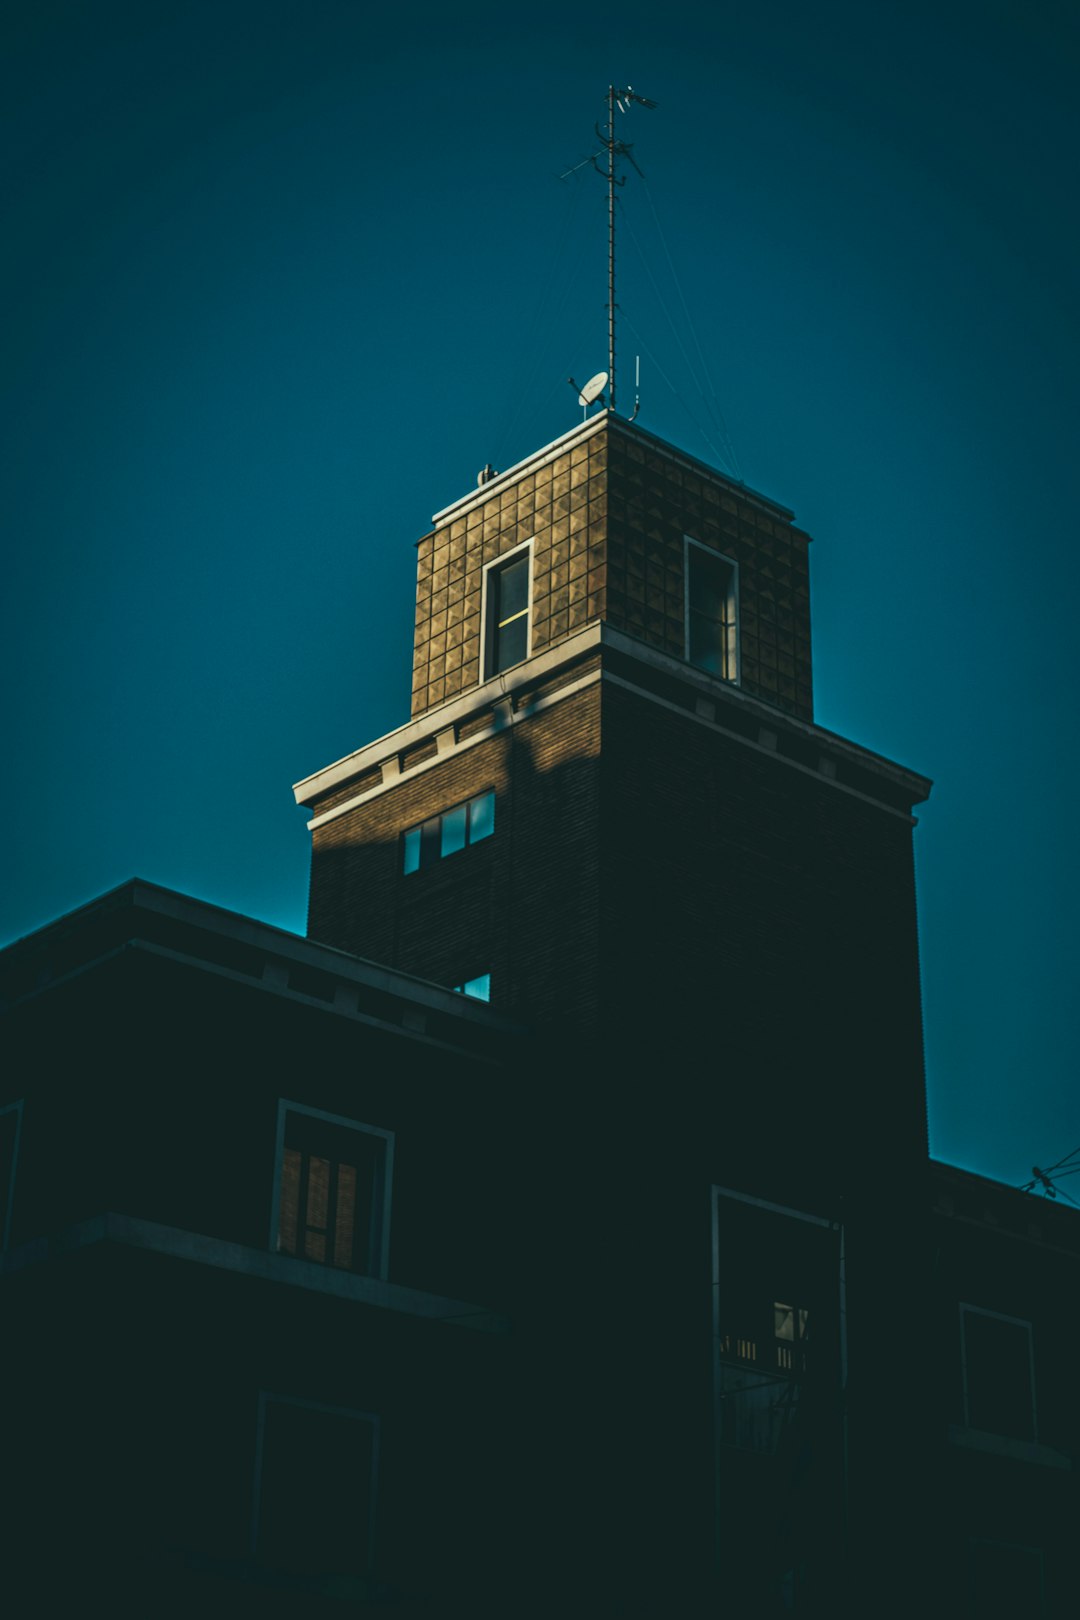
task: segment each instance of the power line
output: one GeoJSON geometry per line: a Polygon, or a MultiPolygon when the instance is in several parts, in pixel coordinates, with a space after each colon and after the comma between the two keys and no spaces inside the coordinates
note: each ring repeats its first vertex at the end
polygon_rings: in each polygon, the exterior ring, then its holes
{"type": "Polygon", "coordinates": [[[668,376],[629,316],[623,310],[623,317],[658,373],[665,382],[716,460],[720,463],[730,465],[729,459],[715,444],[706,430],[690,408],[683,396],[668,376]]]}
{"type": "Polygon", "coordinates": [[[731,463],[741,481],[738,459],[711,376],[668,244],[648,183],[642,176],[642,184],[683,310],[684,315],[696,348],[702,371],[708,386],[720,432],[731,453],[731,463]]]}

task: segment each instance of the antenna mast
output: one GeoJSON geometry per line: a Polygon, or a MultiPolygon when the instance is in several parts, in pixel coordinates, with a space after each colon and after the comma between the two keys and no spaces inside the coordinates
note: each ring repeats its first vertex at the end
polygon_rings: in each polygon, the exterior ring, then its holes
{"type": "Polygon", "coordinates": [[[631,87],[617,89],[611,84],[608,90],[608,119],[606,133],[597,127],[597,134],[605,147],[607,155],[607,170],[600,169],[594,157],[594,166],[607,179],[608,197],[608,331],[609,373],[608,406],[614,411],[616,402],[616,327],[615,272],[615,187],[625,184],[625,176],[616,178],[616,158],[625,157],[640,174],[640,169],[633,157],[630,144],[617,140],[615,134],[615,109],[625,112],[632,102],[653,110],[658,105],[653,101],[634,93],[631,87]]]}
{"type": "Polygon", "coordinates": [[[607,187],[608,191],[608,300],[609,406],[614,412],[616,396],[615,278],[615,184],[625,184],[625,177],[617,183],[615,169],[616,152],[615,129],[615,88],[609,85],[608,98],[607,151],[608,155],[607,187]]]}
{"type": "MultiPolygon", "coordinates": [[[[615,187],[625,185],[625,176],[616,177],[616,158],[626,158],[638,173],[642,172],[633,157],[631,145],[615,138],[615,108],[625,113],[632,102],[650,109],[656,109],[656,102],[634,93],[631,87],[620,89],[610,86],[607,94],[608,116],[606,131],[595,124],[596,135],[602,144],[601,151],[606,153],[607,165],[604,169],[598,161],[602,152],[597,152],[565,171],[559,178],[563,181],[589,162],[607,182],[608,196],[608,335],[609,369],[604,379],[608,384],[607,408],[615,409],[616,306],[615,295],[615,187]]],[[[585,406],[592,401],[582,398],[580,402],[585,406]]],[[[576,391],[577,385],[568,379],[576,391]]],[[[598,397],[599,390],[592,397],[598,397]]]]}

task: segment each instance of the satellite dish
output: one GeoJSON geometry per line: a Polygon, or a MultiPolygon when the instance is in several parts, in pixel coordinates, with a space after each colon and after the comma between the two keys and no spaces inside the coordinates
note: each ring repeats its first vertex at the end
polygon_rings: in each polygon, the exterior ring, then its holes
{"type": "Polygon", "coordinates": [[[608,382],[608,373],[604,371],[595,375],[584,385],[579,394],[579,404],[583,407],[587,407],[601,395],[608,382]]]}

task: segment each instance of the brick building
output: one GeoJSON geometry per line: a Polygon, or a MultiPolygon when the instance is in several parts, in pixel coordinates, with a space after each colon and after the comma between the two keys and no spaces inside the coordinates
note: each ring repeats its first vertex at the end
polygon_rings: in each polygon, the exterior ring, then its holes
{"type": "Polygon", "coordinates": [[[928,1159],[911,831],[927,780],[814,724],[807,539],[790,513],[606,410],[442,511],[419,545],[412,718],[297,786],[313,835],[307,941],[143,884],[131,884],[6,951],[5,1276],[19,1389],[9,1515],[30,1589],[108,1579],[117,1601],[258,1614],[331,1612],[348,1603],[438,1614],[1046,1614],[1067,1601],[1078,1426],[1059,1301],[1075,1294],[1080,1233],[1072,1216],[928,1159]],[[108,1063],[70,1064],[70,1034],[108,1063]],[[73,1550],[59,1567],[51,1552],[57,1522],[73,1550]]]}

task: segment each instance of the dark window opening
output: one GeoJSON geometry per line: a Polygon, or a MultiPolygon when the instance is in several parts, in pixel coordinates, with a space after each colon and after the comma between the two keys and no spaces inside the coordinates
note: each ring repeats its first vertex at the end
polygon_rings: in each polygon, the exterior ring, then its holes
{"type": "Polygon", "coordinates": [[[22,1106],[21,1101],[0,1110],[0,1252],[7,1248],[10,1234],[11,1212],[13,1206],[19,1132],[22,1106]]]}
{"type": "Polygon", "coordinates": [[[278,1245],[280,1252],[341,1269],[370,1275],[379,1273],[386,1177],[386,1138],[365,1130],[336,1124],[291,1109],[286,1115],[281,1177],[278,1245]]]}
{"type": "Polygon", "coordinates": [[[530,557],[527,551],[505,564],[489,570],[487,606],[488,607],[486,676],[497,674],[523,661],[528,655],[529,629],[529,581],[530,557]]]}
{"type": "Polygon", "coordinates": [[[798,1412],[801,1379],[807,1370],[810,1313],[804,1306],[774,1301],[770,1312],[765,1305],[735,1311],[729,1327],[721,1327],[718,1343],[719,1436],[722,1443],[741,1449],[775,1454],[798,1412]]]}
{"type": "Polygon", "coordinates": [[[1020,1545],[974,1540],[971,1544],[970,1580],[971,1615],[982,1620],[1015,1620],[1019,1616],[1034,1620],[1045,1614],[1044,1597],[1043,1555],[1040,1549],[1020,1545]]]}
{"type": "Polygon", "coordinates": [[[1015,1439],[1034,1442],[1036,1435],[1031,1329],[1029,1323],[966,1307],[961,1307],[966,1405],[965,1421],[969,1427],[1015,1439]]]}
{"type": "Polygon", "coordinates": [[[404,876],[432,866],[442,859],[493,835],[495,826],[495,793],[488,791],[417,826],[409,829],[402,835],[402,868],[404,876]]]}
{"type": "Polygon", "coordinates": [[[377,1420],[366,1414],[310,1406],[280,1398],[263,1396],[259,1476],[256,1487],[255,1557],[268,1565],[300,1575],[346,1574],[365,1575],[371,1568],[378,1439],[377,1420]]]}
{"type": "Polygon", "coordinates": [[[686,546],[687,590],[687,656],[689,663],[729,681],[737,680],[736,570],[733,562],[689,541],[686,546]]]}

